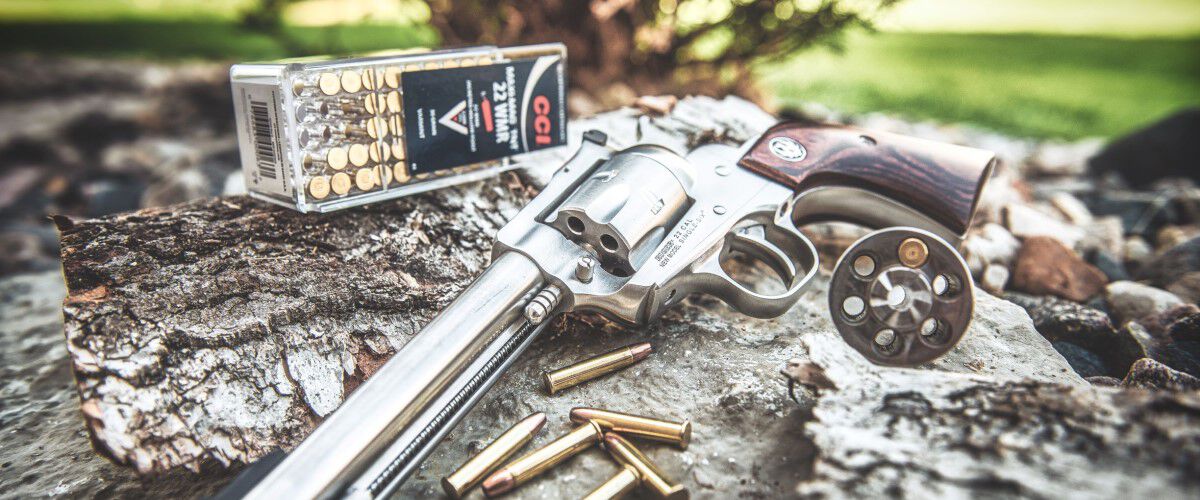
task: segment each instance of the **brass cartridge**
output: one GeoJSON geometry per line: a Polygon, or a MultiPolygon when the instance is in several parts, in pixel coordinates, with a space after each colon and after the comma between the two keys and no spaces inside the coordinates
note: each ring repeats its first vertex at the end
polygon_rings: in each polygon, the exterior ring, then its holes
{"type": "Polygon", "coordinates": [[[682,449],[686,449],[690,441],[692,430],[691,421],[675,422],[593,408],[573,408],[570,413],[570,418],[573,422],[582,423],[590,420],[596,422],[607,432],[616,432],[622,435],[633,436],[676,444],[682,449]]]}
{"type": "Polygon", "coordinates": [[[551,395],[562,390],[630,366],[647,357],[652,351],[651,345],[647,343],[640,343],[619,348],[596,357],[562,368],[552,371],[544,372],[543,377],[546,390],[551,395]]]}
{"type": "Polygon", "coordinates": [[[929,253],[927,245],[920,238],[908,238],[901,242],[898,249],[898,255],[900,262],[906,266],[913,268],[917,268],[923,266],[927,260],[929,253]]]}
{"type": "Polygon", "coordinates": [[[545,413],[538,412],[531,415],[512,426],[481,451],[462,465],[453,473],[442,479],[442,484],[447,495],[453,498],[460,498],[468,491],[479,483],[488,474],[530,441],[543,427],[546,421],[545,413]]]}
{"type": "Polygon", "coordinates": [[[489,497],[500,495],[522,484],[600,441],[603,434],[602,429],[592,421],[576,428],[567,434],[544,446],[527,454],[508,464],[485,479],[482,484],[483,491],[489,497]]]}
{"type": "Polygon", "coordinates": [[[610,432],[604,434],[604,447],[617,461],[635,468],[638,472],[644,485],[648,487],[657,497],[672,500],[689,498],[689,491],[680,484],[675,484],[664,476],[660,470],[639,450],[618,434],[610,432]]]}
{"type": "Polygon", "coordinates": [[[623,465],[622,470],[592,491],[585,496],[583,500],[613,500],[621,498],[637,487],[642,482],[636,469],[628,465],[623,465]]]}
{"type": "Polygon", "coordinates": [[[330,185],[329,178],[324,176],[316,176],[311,179],[309,183],[309,192],[311,196],[317,199],[322,199],[328,196],[330,192],[330,185]]]}

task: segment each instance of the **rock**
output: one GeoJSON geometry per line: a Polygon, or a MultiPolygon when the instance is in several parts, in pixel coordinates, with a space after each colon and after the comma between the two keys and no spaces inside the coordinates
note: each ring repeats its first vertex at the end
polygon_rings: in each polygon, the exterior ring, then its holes
{"type": "Polygon", "coordinates": [[[1197,229],[1194,227],[1178,226],[1167,226],[1160,229],[1156,236],[1156,246],[1160,249],[1171,249],[1189,240],[1197,235],[1197,229]]]}
{"type": "Polygon", "coordinates": [[[1185,273],[1177,278],[1175,281],[1167,286],[1168,291],[1191,303],[1200,303],[1200,271],[1185,273]]]}
{"type": "Polygon", "coordinates": [[[1108,252],[1100,249],[1096,249],[1088,253],[1087,261],[1101,271],[1107,278],[1109,282],[1128,280],[1131,278],[1122,261],[1108,252]]]}
{"type": "Polygon", "coordinates": [[[867,363],[826,332],[813,332],[802,336],[810,369],[797,371],[796,384],[824,383],[805,429],[816,451],[814,465],[796,493],[802,498],[873,498],[897,496],[973,498],[1018,496],[1040,498],[1070,498],[1095,494],[1099,497],[1151,494],[1163,498],[1188,498],[1200,490],[1200,469],[1193,457],[1200,457],[1200,418],[1193,409],[1200,403],[1196,393],[1112,390],[1088,385],[1047,383],[990,376],[880,367],[867,363]]]}
{"type": "Polygon", "coordinates": [[[1038,295],[1050,294],[1080,302],[1085,301],[1102,290],[1107,281],[1106,276],[1097,268],[1085,262],[1069,248],[1054,238],[1036,235],[1025,240],[1017,256],[1011,286],[1016,290],[1038,295]]]}
{"type": "Polygon", "coordinates": [[[1049,203],[1065,217],[1067,221],[1073,224],[1082,226],[1091,223],[1094,219],[1094,217],[1083,202],[1069,193],[1065,192],[1056,192],[1049,196],[1049,203]]]}
{"type": "Polygon", "coordinates": [[[1025,166],[1024,172],[1031,176],[1080,176],[1087,171],[1088,159],[1100,151],[1104,144],[1103,139],[1093,138],[1071,143],[1045,143],[1039,146],[1030,158],[1025,166]]]}
{"type": "Polygon", "coordinates": [[[679,100],[675,95],[663,95],[661,96],[642,96],[637,98],[634,102],[634,107],[645,113],[657,116],[662,116],[670,113],[679,100]]]}
{"type": "Polygon", "coordinates": [[[1160,344],[1150,353],[1150,357],[1173,369],[1200,378],[1200,347],[1194,342],[1179,342],[1169,341],[1160,344]]]}
{"type": "Polygon", "coordinates": [[[1200,182],[1200,170],[1196,169],[1196,159],[1200,157],[1200,142],[1196,141],[1200,134],[1200,107],[1183,110],[1138,131],[1113,141],[1089,161],[1089,168],[1097,173],[1115,172],[1133,187],[1145,188],[1158,180],[1171,177],[1185,177],[1200,182]]]}
{"type": "Polygon", "coordinates": [[[996,264],[989,264],[985,269],[980,280],[980,284],[982,288],[990,293],[998,295],[1002,293],[1008,281],[1010,274],[1008,269],[1002,265],[996,264]]]}
{"type": "Polygon", "coordinates": [[[198,169],[190,168],[179,171],[176,175],[157,180],[144,192],[141,202],[141,206],[148,207],[155,207],[171,205],[214,195],[215,191],[205,176],[198,169]]]}
{"type": "Polygon", "coordinates": [[[987,264],[999,264],[1007,267],[1012,264],[1021,245],[1019,241],[1001,225],[994,223],[986,223],[971,230],[962,245],[962,255],[968,266],[974,276],[981,276],[987,264]]]}
{"type": "Polygon", "coordinates": [[[1137,320],[1140,324],[1144,325],[1147,330],[1157,337],[1169,337],[1169,327],[1179,320],[1193,314],[1200,313],[1200,307],[1190,303],[1186,303],[1173,306],[1159,313],[1144,317],[1137,320]]]}
{"type": "Polygon", "coordinates": [[[191,145],[182,141],[157,138],[144,138],[133,142],[112,144],[102,152],[100,163],[107,172],[115,174],[150,174],[156,177],[166,177],[196,165],[202,153],[195,145],[191,145]]]}
{"type": "Polygon", "coordinates": [[[1107,373],[1112,373],[1106,367],[1100,356],[1072,342],[1060,341],[1052,341],[1051,344],[1066,360],[1077,374],[1084,378],[1103,376],[1107,373]]]}
{"type": "Polygon", "coordinates": [[[0,262],[0,276],[22,273],[44,271],[59,268],[58,261],[49,256],[57,252],[57,242],[52,236],[49,240],[45,237],[47,232],[54,233],[48,222],[37,225],[21,223],[0,226],[0,255],[5,256],[0,262]]]}
{"type": "Polygon", "coordinates": [[[1182,316],[1168,326],[1167,333],[1171,338],[1177,341],[1190,340],[1200,340],[1200,312],[1197,312],[1194,305],[1189,304],[1186,306],[1191,306],[1191,310],[1180,308],[1176,310],[1187,310],[1187,314],[1182,316]]]}
{"type": "MultiPolygon", "coordinates": [[[[1105,366],[1102,374],[1116,377],[1123,376],[1134,361],[1147,356],[1146,348],[1129,329],[1116,329],[1106,313],[1076,303],[1052,297],[1037,297],[1010,292],[1005,297],[1024,308],[1030,316],[1037,331],[1051,342],[1068,342],[1098,356],[1105,366]]],[[[1072,351],[1072,355],[1083,355],[1076,351],[1072,351]]]]}
{"type": "Polygon", "coordinates": [[[1084,236],[1077,242],[1075,249],[1083,255],[1094,251],[1101,251],[1106,252],[1118,258],[1122,257],[1125,244],[1124,229],[1120,220],[1116,217],[1106,216],[1097,218],[1083,226],[1084,236]]]}
{"type": "Polygon", "coordinates": [[[1200,237],[1196,237],[1169,249],[1147,263],[1138,270],[1137,276],[1139,280],[1148,280],[1150,284],[1162,288],[1167,289],[1181,277],[1191,272],[1200,272],[1200,237]]]}
{"type": "Polygon", "coordinates": [[[86,201],[87,208],[86,213],[88,217],[98,217],[110,214],[135,210],[140,207],[140,200],[146,188],[145,182],[137,177],[129,176],[114,176],[88,183],[83,186],[82,193],[86,201]]]}
{"type": "Polygon", "coordinates": [[[1161,313],[1172,307],[1184,303],[1178,297],[1164,290],[1130,281],[1117,281],[1108,284],[1105,289],[1105,297],[1113,317],[1119,325],[1125,322],[1161,313]]]}
{"type": "Polygon", "coordinates": [[[1127,387],[1184,391],[1191,391],[1200,390],[1200,379],[1188,374],[1176,371],[1165,365],[1149,358],[1143,358],[1134,363],[1125,377],[1121,382],[1121,387],[1127,387]]]}
{"type": "Polygon", "coordinates": [[[12,168],[6,172],[0,173],[0,210],[8,211],[23,200],[27,198],[29,194],[40,190],[39,185],[45,181],[45,173],[32,166],[12,168]]]}
{"type": "Polygon", "coordinates": [[[1154,253],[1153,249],[1146,240],[1138,236],[1129,236],[1125,242],[1123,252],[1128,269],[1136,272],[1143,265],[1154,257],[1154,253]]]}
{"type": "Polygon", "coordinates": [[[976,223],[989,222],[1003,222],[1004,207],[1011,205],[1021,205],[1030,202],[1030,196],[1023,182],[1014,170],[1001,162],[994,171],[991,179],[979,197],[976,215],[976,223]]]}
{"type": "Polygon", "coordinates": [[[1094,386],[1107,387],[1119,387],[1121,383],[1121,380],[1113,377],[1102,376],[1085,377],[1088,382],[1094,386]]]}
{"type": "Polygon", "coordinates": [[[1130,191],[1118,189],[1099,189],[1082,199],[1095,216],[1114,216],[1120,218],[1128,233],[1146,238],[1153,237],[1159,229],[1165,226],[1183,223],[1183,216],[1177,208],[1177,204],[1173,202],[1174,193],[1169,191],[1130,191]]]}
{"type": "Polygon", "coordinates": [[[1015,236],[1024,239],[1035,237],[1048,237],[1056,239],[1069,248],[1074,248],[1087,235],[1083,229],[1057,220],[1029,206],[1018,204],[1006,205],[1003,211],[1004,226],[1015,236]]]}

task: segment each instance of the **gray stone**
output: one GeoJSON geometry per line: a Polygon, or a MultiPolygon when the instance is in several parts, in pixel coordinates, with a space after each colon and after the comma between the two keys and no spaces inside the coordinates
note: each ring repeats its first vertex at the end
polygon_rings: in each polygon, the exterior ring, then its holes
{"type": "Polygon", "coordinates": [[[1132,365],[1129,372],[1121,382],[1122,387],[1161,389],[1183,391],[1195,391],[1200,390],[1200,378],[1173,369],[1166,365],[1149,358],[1139,360],[1132,365]]]}
{"type": "Polygon", "coordinates": [[[1180,276],[1167,286],[1168,291],[1191,303],[1200,303],[1200,271],[1186,272],[1180,276]]]}
{"type": "Polygon", "coordinates": [[[1058,210],[1066,219],[1069,222],[1076,225],[1085,225],[1094,221],[1094,217],[1083,202],[1069,193],[1060,191],[1050,195],[1048,200],[1054,208],[1058,210]]]}
{"type": "Polygon", "coordinates": [[[1087,261],[1101,271],[1107,277],[1110,282],[1129,280],[1131,277],[1126,269],[1120,259],[1103,250],[1096,250],[1089,253],[1087,261]]]}
{"type": "Polygon", "coordinates": [[[1087,170],[1087,160],[1100,151],[1104,144],[1102,139],[1092,138],[1070,143],[1055,143],[1051,142],[1040,145],[1030,158],[1025,167],[1025,174],[1032,176],[1078,176],[1084,174],[1087,170]]]}
{"type": "Polygon", "coordinates": [[[1148,280],[1152,285],[1167,289],[1182,277],[1192,273],[1200,272],[1200,237],[1196,237],[1170,248],[1141,267],[1138,271],[1138,279],[1143,280],[1148,280]]]}
{"type": "Polygon", "coordinates": [[[1102,216],[1080,226],[1084,231],[1084,236],[1077,243],[1075,249],[1083,254],[1095,251],[1102,251],[1121,258],[1125,249],[1124,228],[1119,218],[1110,216],[1102,216]]]}
{"type": "Polygon", "coordinates": [[[1026,497],[1037,498],[1118,497],[1193,498],[1200,493],[1200,445],[1196,393],[1125,391],[1074,384],[1057,384],[942,372],[879,367],[865,362],[834,339],[817,334],[804,337],[810,366],[788,373],[799,384],[824,385],[807,429],[818,452],[811,478],[801,483],[797,493],[808,498],[888,498],[900,495],[924,498],[977,498],[1026,497]]]}
{"type": "Polygon", "coordinates": [[[1003,292],[1010,276],[1008,268],[998,264],[989,264],[985,269],[979,281],[982,288],[990,293],[999,295],[1003,292]]]}
{"type": "Polygon", "coordinates": [[[1074,248],[1087,235],[1083,229],[1058,220],[1038,210],[1022,204],[1010,204],[1005,206],[1003,213],[1004,226],[1014,235],[1022,239],[1037,236],[1044,236],[1056,239],[1069,248],[1074,248]]]}
{"type": "Polygon", "coordinates": [[[962,245],[962,255],[968,266],[974,276],[981,276],[988,264],[999,264],[1006,267],[1011,266],[1022,244],[1006,229],[997,223],[985,223],[971,230],[962,245]]]}
{"type": "MultiPolygon", "coordinates": [[[[1029,314],[1037,331],[1049,341],[1070,343],[1098,356],[1104,366],[1104,373],[1096,373],[1090,364],[1080,364],[1086,371],[1085,376],[1102,375],[1122,377],[1134,361],[1147,356],[1146,348],[1126,329],[1117,330],[1104,312],[1074,302],[1051,297],[1038,297],[1010,292],[1004,297],[1023,307],[1029,314]]],[[[1087,360],[1081,351],[1071,350],[1069,359],[1074,359],[1078,362],[1087,360]]]]}
{"type": "Polygon", "coordinates": [[[1125,241],[1123,252],[1126,262],[1130,264],[1130,267],[1135,269],[1151,259],[1154,255],[1154,250],[1144,238],[1135,235],[1128,237],[1125,241]]]}
{"type": "Polygon", "coordinates": [[[1184,303],[1181,299],[1170,292],[1132,281],[1118,281],[1106,285],[1105,296],[1110,312],[1118,324],[1163,312],[1172,307],[1184,303]]]}

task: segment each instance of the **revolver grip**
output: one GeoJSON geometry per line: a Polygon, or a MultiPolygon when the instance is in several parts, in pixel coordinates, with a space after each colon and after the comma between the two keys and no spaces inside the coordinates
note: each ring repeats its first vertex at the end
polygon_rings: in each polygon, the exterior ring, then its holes
{"type": "Polygon", "coordinates": [[[739,165],[791,188],[798,194],[821,187],[840,186],[862,189],[884,196],[924,214],[935,222],[960,235],[968,230],[981,191],[995,163],[994,153],[981,150],[881,132],[870,132],[838,125],[791,122],[783,122],[767,130],[739,161],[739,165]]]}

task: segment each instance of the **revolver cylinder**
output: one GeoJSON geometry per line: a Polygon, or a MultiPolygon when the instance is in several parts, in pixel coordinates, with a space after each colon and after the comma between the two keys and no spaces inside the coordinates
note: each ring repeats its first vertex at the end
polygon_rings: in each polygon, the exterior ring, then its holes
{"type": "Polygon", "coordinates": [[[627,276],[636,271],[662,241],[671,227],[690,206],[688,191],[694,181],[691,164],[661,146],[641,145],[613,156],[592,175],[581,182],[574,192],[561,203],[552,218],[546,221],[569,239],[579,244],[587,245],[598,258],[603,268],[618,276],[627,276]]]}

